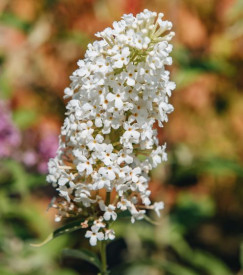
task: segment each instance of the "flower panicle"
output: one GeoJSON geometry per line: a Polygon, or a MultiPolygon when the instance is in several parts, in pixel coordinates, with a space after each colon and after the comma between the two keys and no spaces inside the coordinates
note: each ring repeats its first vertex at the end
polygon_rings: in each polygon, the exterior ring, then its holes
{"type": "Polygon", "coordinates": [[[169,102],[171,91],[175,88],[175,84],[169,80],[170,73],[164,67],[172,64],[172,59],[169,55],[172,50],[172,46],[169,42],[174,34],[171,30],[172,26],[171,22],[162,20],[163,14],[145,10],[136,16],[129,14],[123,16],[121,21],[113,23],[113,28],[107,28],[95,35],[102,39],[89,45],[83,60],[78,61],[78,69],[72,74],[70,87],[64,90],[64,98],[68,99],[66,117],[61,130],[59,146],[56,157],[49,161],[49,173],[46,179],[58,190],[60,202],[54,204],[58,211],[56,218],[57,222],[63,217],[70,217],[79,216],[85,219],[84,226],[87,230],[85,235],[90,241],[90,245],[96,245],[98,240],[113,240],[116,234],[108,225],[117,219],[117,212],[128,211],[131,216],[131,222],[143,219],[147,209],[152,209],[159,215],[164,206],[162,202],[151,203],[148,172],[167,159],[165,149],[166,145],[160,146],[158,142],[157,131],[152,127],[156,121],[161,128],[168,119],[168,114],[173,111],[173,106],[169,102]]]}

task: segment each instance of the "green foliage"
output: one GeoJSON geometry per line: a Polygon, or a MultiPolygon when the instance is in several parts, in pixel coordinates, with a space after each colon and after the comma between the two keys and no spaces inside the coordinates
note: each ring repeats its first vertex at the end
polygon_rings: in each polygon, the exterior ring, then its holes
{"type": "Polygon", "coordinates": [[[210,198],[205,196],[201,198],[196,198],[191,195],[187,193],[181,193],[175,206],[170,216],[170,217],[175,225],[176,224],[182,228],[184,232],[189,230],[194,227],[198,225],[198,223],[202,223],[205,219],[213,216],[215,212],[215,207],[214,202],[210,198]]]}
{"type": "MultiPolygon", "coordinates": [[[[72,275],[77,275],[77,273],[64,268],[60,269],[55,262],[59,256],[62,248],[68,244],[68,237],[64,236],[57,241],[53,240],[51,245],[47,244],[39,248],[32,248],[30,245],[38,235],[38,238],[44,238],[47,234],[53,230],[53,226],[48,222],[47,217],[43,209],[38,206],[30,194],[31,190],[41,184],[45,181],[45,177],[40,175],[32,174],[26,171],[23,166],[14,160],[8,159],[0,162],[0,217],[0,252],[2,256],[0,258],[0,274],[13,275],[11,274],[22,275],[40,275],[44,274],[51,275],[55,274],[72,275]]],[[[55,233],[58,236],[64,233],[60,230],[56,230],[55,233]]],[[[64,226],[61,230],[66,230],[68,226],[64,226]]]]}
{"type": "Polygon", "coordinates": [[[99,259],[96,254],[88,250],[82,249],[77,250],[71,249],[64,249],[62,253],[62,256],[65,257],[70,257],[83,260],[86,261],[95,266],[100,270],[101,270],[101,263],[99,259]]]}
{"type": "Polygon", "coordinates": [[[214,156],[210,157],[202,157],[199,159],[195,158],[192,163],[189,163],[189,165],[180,162],[174,155],[171,161],[171,177],[168,182],[181,187],[182,183],[188,185],[192,185],[197,183],[198,179],[201,175],[211,175],[215,177],[220,177],[234,175],[237,177],[242,178],[243,176],[243,168],[241,164],[236,160],[228,159],[214,156]]]}
{"type": "Polygon", "coordinates": [[[211,254],[203,251],[197,250],[192,250],[182,237],[178,235],[176,242],[172,242],[171,245],[175,252],[180,256],[183,261],[187,263],[195,269],[197,270],[201,270],[201,272],[212,275],[219,275],[217,274],[228,275],[232,274],[232,273],[224,263],[211,254]],[[207,265],[204,264],[207,263],[207,265]]]}

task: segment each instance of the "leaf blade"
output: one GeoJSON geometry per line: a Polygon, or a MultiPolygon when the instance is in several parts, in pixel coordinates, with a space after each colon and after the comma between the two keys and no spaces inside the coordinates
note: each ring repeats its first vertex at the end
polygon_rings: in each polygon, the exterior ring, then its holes
{"type": "Polygon", "coordinates": [[[35,244],[29,244],[33,247],[40,247],[46,244],[55,238],[56,238],[64,234],[69,233],[76,231],[80,229],[82,229],[81,222],[83,222],[83,218],[82,220],[80,220],[64,225],[61,227],[57,229],[52,233],[48,236],[47,237],[43,242],[35,244]]]}

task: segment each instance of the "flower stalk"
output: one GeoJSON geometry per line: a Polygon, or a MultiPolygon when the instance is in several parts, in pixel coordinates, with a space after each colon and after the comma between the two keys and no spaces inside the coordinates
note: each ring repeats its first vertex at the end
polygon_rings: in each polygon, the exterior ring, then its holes
{"type": "Polygon", "coordinates": [[[108,275],[107,264],[106,248],[106,242],[104,241],[100,243],[100,247],[101,263],[101,271],[100,275],[108,275]]]}

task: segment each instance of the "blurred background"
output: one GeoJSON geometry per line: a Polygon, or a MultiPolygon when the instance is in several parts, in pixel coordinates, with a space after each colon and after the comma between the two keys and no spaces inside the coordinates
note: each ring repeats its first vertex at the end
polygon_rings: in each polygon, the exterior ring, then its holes
{"type": "Polygon", "coordinates": [[[135,14],[145,8],[165,14],[165,18],[173,22],[175,32],[173,57],[174,63],[170,70],[177,87],[171,99],[175,109],[164,128],[159,130],[160,143],[167,142],[169,161],[156,169],[152,174],[151,187],[153,200],[164,200],[166,207],[156,226],[143,221],[132,225],[126,220],[115,223],[117,239],[108,246],[108,261],[114,275],[216,275],[243,274],[243,240],[243,190],[242,186],[243,172],[243,22],[243,0],[235,0],[72,0],[0,0],[0,6],[0,275],[92,275],[97,273],[96,268],[78,259],[62,256],[62,249],[67,248],[90,247],[81,230],[62,236],[40,248],[33,248],[29,244],[42,240],[59,225],[53,222],[54,210],[46,211],[51,199],[55,194],[53,188],[46,184],[47,162],[56,152],[59,132],[64,118],[65,106],[63,91],[69,84],[69,76],[77,67],[76,62],[83,57],[88,43],[95,40],[94,34],[108,26],[115,20],[119,20],[122,14],[131,12],[135,14]]]}

